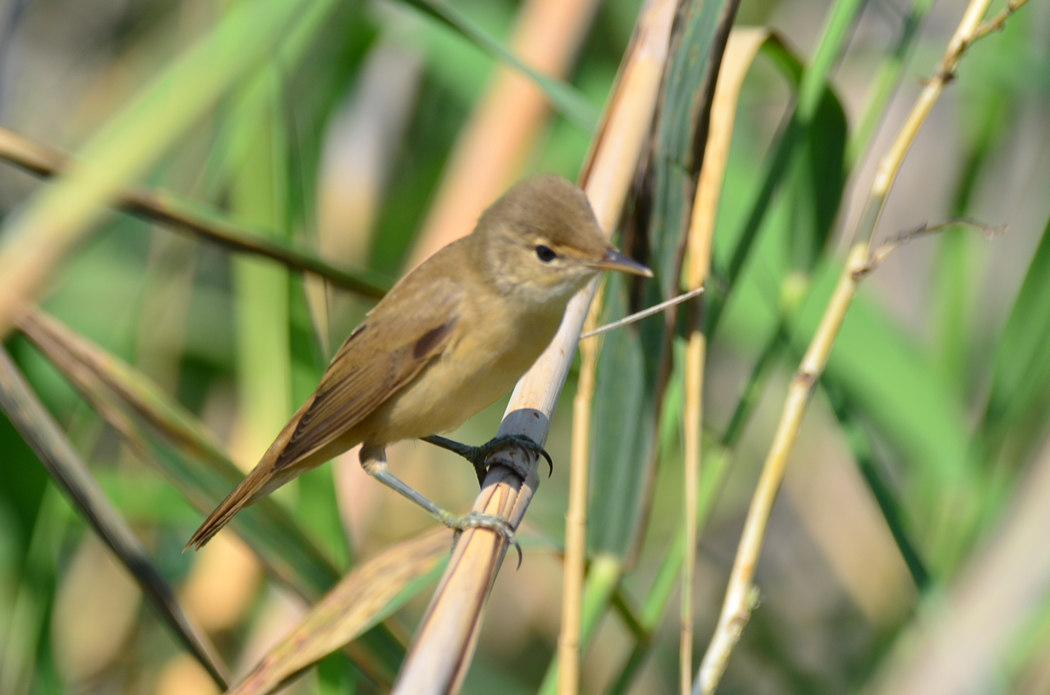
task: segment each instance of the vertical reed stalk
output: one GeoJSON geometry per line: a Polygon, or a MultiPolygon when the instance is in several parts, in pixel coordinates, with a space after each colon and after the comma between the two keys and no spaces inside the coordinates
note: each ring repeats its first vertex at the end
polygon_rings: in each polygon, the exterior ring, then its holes
{"type": "MultiPolygon", "coordinates": [[[[613,230],[620,217],[638,161],[649,134],[668,50],[670,32],[676,4],[673,0],[655,0],[644,7],[638,23],[638,38],[625,58],[621,78],[607,108],[606,122],[598,133],[592,157],[580,179],[602,229],[613,230]]],[[[463,532],[395,685],[394,692],[416,694],[455,692],[463,680],[475,647],[485,601],[508,545],[502,535],[483,530],[469,529],[463,532]]],[[[560,330],[546,351],[516,386],[498,434],[523,434],[540,443],[545,442],[553,412],[577,347],[578,337],[595,288],[593,283],[569,302],[560,330]]],[[[506,516],[516,529],[539,482],[534,461],[525,461],[532,469],[524,482],[499,465],[491,469],[473,511],[506,516]]]]}
{"type": "Polygon", "coordinates": [[[748,513],[716,630],[700,668],[694,692],[705,695],[714,692],[757,598],[753,580],[773,504],[783,478],[788,458],[798,435],[805,412],[860,282],[871,269],[870,242],[887,197],[906,155],[945,87],[952,79],[965,50],[976,40],[1002,24],[1006,17],[1022,5],[1026,0],[1009,5],[1006,11],[987,25],[980,23],[992,0],[971,0],[950,42],[936,74],[929,80],[885,156],[880,160],[870,194],[841,275],[816,332],[790,385],[787,400],[748,513]]]}

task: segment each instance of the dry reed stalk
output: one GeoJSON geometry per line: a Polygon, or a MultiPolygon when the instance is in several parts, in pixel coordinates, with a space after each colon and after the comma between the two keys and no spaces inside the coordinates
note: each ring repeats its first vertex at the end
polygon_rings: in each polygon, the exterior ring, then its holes
{"type": "MultiPolygon", "coordinates": [[[[414,267],[438,250],[471,230],[484,208],[499,196],[520,173],[548,118],[550,110],[546,96],[532,80],[509,66],[500,66],[488,93],[475,110],[454,148],[435,199],[408,263],[414,267]]],[[[529,0],[522,9],[511,47],[524,63],[542,73],[556,77],[565,77],[591,23],[598,0],[529,0]]]]}
{"type": "MultiPolygon", "coordinates": [[[[686,348],[684,369],[685,373],[683,419],[684,443],[683,480],[684,490],[685,528],[682,573],[680,626],[680,692],[684,695],[691,693],[692,673],[694,586],[697,538],[697,494],[699,482],[701,451],[703,368],[706,357],[706,335],[702,326],[705,297],[699,297],[696,309],[688,319],[693,324],[686,348]]],[[[699,206],[703,187],[698,187],[691,228],[689,232],[687,249],[689,264],[687,285],[690,290],[700,287],[709,270],[710,234],[704,227],[705,216],[699,206]]],[[[701,184],[708,167],[702,169],[701,184]]]]}
{"type": "MultiPolygon", "coordinates": [[[[733,132],[740,89],[755,56],[771,34],[767,29],[735,29],[728,40],[712,103],[709,130],[693,207],[687,245],[686,290],[693,291],[702,287],[710,270],[710,255],[718,208],[733,132]]],[[[703,369],[707,347],[703,310],[705,299],[701,296],[691,320],[692,326],[686,348],[685,365],[685,398],[683,414],[684,450],[685,539],[683,552],[680,654],[680,686],[682,695],[689,695],[692,689],[692,672],[694,585],[697,544],[697,511],[701,456],[703,369]]]]}
{"type": "MultiPolygon", "coordinates": [[[[247,229],[221,218],[215,213],[206,212],[199,206],[189,204],[168,193],[139,187],[126,187],[117,192],[113,205],[128,213],[179,231],[187,232],[231,250],[271,258],[293,269],[322,277],[335,284],[367,297],[382,298],[390,283],[373,272],[342,269],[272,240],[254,230],[247,229]]],[[[4,128],[0,128],[0,159],[39,176],[48,178],[64,174],[70,168],[70,158],[59,151],[44,144],[35,142],[4,128]]]]}
{"type": "MultiPolygon", "coordinates": [[[[668,50],[670,32],[676,5],[675,0],[653,0],[643,8],[638,24],[638,38],[625,59],[617,89],[610,99],[605,123],[598,133],[593,156],[580,179],[602,228],[610,231],[618,222],[640,154],[648,137],[668,50]]],[[[463,533],[402,668],[393,692],[417,694],[455,692],[461,683],[476,644],[483,606],[507,547],[503,535],[470,528],[463,533]]],[[[570,302],[560,330],[544,354],[516,386],[498,434],[523,434],[542,444],[576,349],[578,337],[594,291],[593,283],[570,302]]],[[[516,528],[539,482],[535,461],[529,461],[530,474],[524,482],[501,465],[492,468],[473,507],[475,511],[506,516],[516,528]]]]}
{"type": "Polygon", "coordinates": [[[262,695],[273,692],[296,675],[328,655],[342,648],[391,613],[412,583],[426,577],[446,555],[451,532],[443,527],[438,527],[390,547],[375,557],[359,563],[337,585],[315,604],[296,626],[265,654],[252,670],[228,691],[228,695],[262,695]]]}
{"type": "MultiPolygon", "coordinates": [[[[581,365],[573,407],[569,496],[566,514],[565,555],[563,567],[562,617],[558,641],[559,695],[575,695],[579,688],[580,678],[580,644],[582,599],[586,561],[587,506],[588,501],[591,417],[599,343],[592,340],[580,343],[581,365]]],[[[602,290],[598,288],[584,324],[585,333],[597,327],[602,304],[602,290]]]]}
{"type": "MultiPolygon", "coordinates": [[[[980,23],[992,0],[971,0],[958,27],[952,37],[936,73],[927,83],[893,143],[878,165],[872,188],[841,275],[812,340],[792,380],[781,418],[749,509],[717,627],[699,670],[694,692],[705,695],[714,692],[757,598],[753,579],[773,504],[783,478],[788,458],[798,435],[803,417],[860,282],[873,267],[870,249],[870,241],[895,178],[920,129],[948,83],[953,80],[961,57],[973,42],[993,29],[980,23]]],[[[1005,14],[988,23],[997,27],[1027,0],[1009,4],[1005,14]]]]}
{"type": "MultiPolygon", "coordinates": [[[[172,587],[160,573],[132,530],[110,502],[68,438],[40,401],[9,354],[0,345],[0,408],[34,451],[54,482],[110,551],[120,560],[173,634],[208,673],[217,685],[225,688],[230,680],[229,671],[218,652],[198,622],[185,610],[172,587]]],[[[21,305],[15,310],[22,316],[27,309],[21,305]]]]}
{"type": "Polygon", "coordinates": [[[18,306],[43,292],[58,265],[108,212],[106,205],[112,204],[126,184],[145,174],[195,122],[270,54],[281,49],[290,32],[312,32],[319,14],[305,11],[305,0],[261,0],[234,5],[216,24],[173,59],[99,126],[81,148],[78,162],[54,185],[40,188],[14,215],[5,220],[3,240],[0,244],[0,339],[13,329],[12,313],[18,306]]]}

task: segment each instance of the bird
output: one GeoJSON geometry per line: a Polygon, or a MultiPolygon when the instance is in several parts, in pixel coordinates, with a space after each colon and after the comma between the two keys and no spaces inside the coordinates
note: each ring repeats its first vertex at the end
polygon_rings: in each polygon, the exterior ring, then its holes
{"type": "Polygon", "coordinates": [[[522,436],[498,437],[477,448],[440,437],[506,394],[537,359],[556,334],[570,299],[601,271],[612,270],[651,277],[650,269],[620,253],[604,236],[583,190],[558,175],[543,174],[518,182],[482,213],[473,232],[447,245],[405,275],[367,315],[334,355],[316,390],[289,420],[255,467],[202,523],[185,547],[202,547],[241,510],[289,481],[359,444],[361,465],[373,477],[413,501],[451,528],[484,527],[509,533],[506,520],[476,513],[461,517],[447,512],[394,476],[387,468],[385,447],[402,440],[422,439],[457,452],[472,462],[481,484],[491,456],[512,446],[551,459],[539,445],[522,436]]]}

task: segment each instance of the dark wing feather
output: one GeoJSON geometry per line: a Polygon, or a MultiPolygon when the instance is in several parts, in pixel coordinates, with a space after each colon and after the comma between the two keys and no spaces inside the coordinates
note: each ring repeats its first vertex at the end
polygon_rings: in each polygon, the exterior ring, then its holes
{"type": "Polygon", "coordinates": [[[405,306],[405,302],[392,302],[391,310],[379,311],[379,306],[346,341],[331,362],[312,401],[300,419],[293,434],[274,464],[275,470],[289,465],[328,444],[336,437],[361,421],[401,388],[419,374],[428,363],[444,349],[457,323],[461,288],[451,281],[439,281],[427,289],[427,300],[423,306],[405,306]]]}

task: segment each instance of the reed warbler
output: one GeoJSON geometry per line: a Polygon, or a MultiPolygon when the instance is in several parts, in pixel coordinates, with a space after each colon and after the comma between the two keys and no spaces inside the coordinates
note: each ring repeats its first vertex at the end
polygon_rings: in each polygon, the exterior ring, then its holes
{"type": "Polygon", "coordinates": [[[550,457],[536,444],[524,437],[501,437],[475,448],[432,435],[453,429],[509,391],[545,349],[557,331],[569,299],[602,269],[651,276],[649,269],[621,254],[606,240],[581,189],[555,175],[542,175],[518,183],[483,213],[472,233],[446,246],[401,279],[371,311],[335,354],[317,389],[288,422],[254,469],[200,526],[187,545],[201,547],[240,510],[294,478],[360,443],[360,463],[370,475],[417,503],[447,525],[460,529],[473,525],[500,530],[512,537],[505,519],[477,514],[458,517],[438,507],[390,473],[386,464],[385,447],[402,439],[421,438],[462,454],[472,462],[481,483],[492,454],[516,446],[532,455],[550,457]]]}

